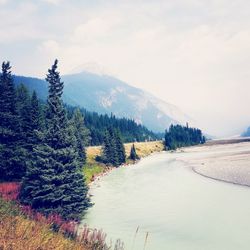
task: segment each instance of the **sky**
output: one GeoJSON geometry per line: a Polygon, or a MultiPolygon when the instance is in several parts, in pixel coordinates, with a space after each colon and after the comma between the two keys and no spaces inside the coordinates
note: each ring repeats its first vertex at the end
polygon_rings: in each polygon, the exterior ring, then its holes
{"type": "Polygon", "coordinates": [[[206,133],[221,137],[235,135],[241,133],[250,123],[250,1],[246,0],[108,0],[32,0],[0,0],[0,61],[9,60],[13,67],[13,72],[17,74],[40,77],[44,78],[46,71],[55,58],[59,59],[61,73],[66,74],[93,64],[101,65],[106,71],[133,86],[141,88],[170,103],[174,104],[187,114],[193,118],[206,133]]]}

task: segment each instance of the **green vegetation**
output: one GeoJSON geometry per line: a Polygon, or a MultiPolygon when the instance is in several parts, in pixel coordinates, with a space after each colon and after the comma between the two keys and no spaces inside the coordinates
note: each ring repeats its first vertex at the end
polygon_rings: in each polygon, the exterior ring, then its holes
{"type": "Polygon", "coordinates": [[[139,157],[136,152],[135,146],[133,143],[130,151],[129,159],[133,160],[134,161],[138,159],[139,159],[139,157]]]}
{"type": "MultiPolygon", "coordinates": [[[[56,59],[46,77],[49,91],[46,103],[39,101],[35,92],[30,95],[24,84],[14,86],[9,62],[2,64],[2,73],[0,73],[0,171],[2,181],[9,181],[13,183],[3,186],[7,191],[9,187],[18,186],[18,192],[10,193],[10,195],[26,208],[35,213],[43,220],[42,224],[37,225],[37,221],[31,221],[27,214],[18,214],[6,213],[7,210],[14,211],[14,203],[1,203],[0,215],[4,214],[4,218],[0,223],[0,230],[4,236],[12,225],[21,235],[11,235],[10,244],[18,244],[22,246],[48,248],[48,241],[55,242],[51,246],[57,249],[86,249],[81,246],[75,247],[80,242],[72,242],[73,245],[64,245],[64,234],[57,236],[59,241],[54,240],[55,232],[51,231],[51,224],[47,221],[55,216],[65,220],[79,222],[86,210],[91,204],[88,195],[88,183],[92,181],[95,176],[108,170],[111,165],[117,167],[122,164],[157,151],[161,151],[163,147],[161,142],[150,142],[129,144],[124,147],[123,141],[149,140],[156,139],[155,135],[144,127],[128,119],[119,119],[114,116],[100,115],[64,105],[62,99],[64,84],[57,69],[58,62],[56,59]],[[88,148],[86,153],[85,147],[91,144],[99,144],[103,143],[102,147],[88,148]],[[90,150],[97,152],[97,154],[89,154],[90,150]],[[42,238],[34,235],[35,230],[42,238]],[[18,241],[12,242],[13,236],[18,241]],[[7,231],[3,228],[6,223],[7,231]],[[25,241],[28,237],[31,241],[25,241]]],[[[96,249],[109,249],[107,248],[92,248],[96,249]]]]}
{"type": "Polygon", "coordinates": [[[178,148],[186,146],[190,146],[198,144],[204,144],[206,140],[204,136],[202,135],[202,131],[199,129],[193,128],[189,128],[187,123],[187,126],[175,125],[171,125],[169,129],[170,130],[166,130],[165,137],[165,148],[169,150],[174,150],[178,148]]]}
{"type": "MultiPolygon", "coordinates": [[[[82,108],[80,110],[84,118],[84,122],[90,133],[90,142],[89,140],[90,145],[94,146],[103,144],[106,130],[111,127],[118,130],[124,143],[135,142],[154,141],[163,137],[159,136],[154,133],[146,128],[146,127],[136,123],[134,120],[125,118],[117,118],[114,114],[109,115],[105,114],[105,115],[87,111],[82,108]]],[[[66,106],[67,112],[71,118],[73,111],[75,108],[70,106],[66,106]]]]}
{"type": "Polygon", "coordinates": [[[20,179],[25,171],[25,161],[26,151],[23,147],[23,142],[24,136],[20,133],[22,132],[20,124],[21,120],[18,114],[18,110],[16,104],[17,97],[13,83],[10,64],[3,62],[2,67],[2,73],[0,76],[0,178],[4,180],[20,179]]]}
{"type": "Polygon", "coordinates": [[[79,233],[78,226],[74,221],[65,221],[56,215],[46,217],[39,213],[30,209],[30,207],[24,207],[15,202],[19,188],[19,183],[0,183],[0,249],[13,249],[18,250],[27,249],[53,249],[64,250],[68,249],[81,250],[107,250],[109,249],[120,250],[124,249],[123,243],[118,239],[113,246],[106,243],[106,235],[102,230],[90,229],[85,225],[79,233]]]}
{"type": "MultiPolygon", "coordinates": [[[[79,127],[71,126],[67,119],[65,110],[62,103],[61,98],[63,91],[63,82],[61,82],[59,73],[57,70],[57,59],[49,72],[46,79],[49,84],[49,93],[46,110],[46,129],[40,133],[41,142],[35,146],[32,156],[32,159],[27,166],[26,174],[22,181],[21,202],[47,215],[52,214],[58,214],[65,219],[72,219],[81,220],[84,211],[91,205],[87,196],[88,189],[84,182],[84,177],[81,168],[81,164],[85,160],[79,161],[79,150],[84,151],[81,138],[81,131],[79,127]]],[[[73,121],[77,120],[76,117],[79,113],[75,113],[73,121]]]]}
{"type": "Polygon", "coordinates": [[[102,150],[102,156],[99,156],[95,159],[98,161],[118,167],[120,165],[124,163],[125,163],[126,159],[125,150],[124,146],[122,142],[121,136],[118,131],[111,127],[106,130],[104,138],[104,142],[102,150]]]}
{"type": "Polygon", "coordinates": [[[47,79],[49,87],[49,92],[46,105],[39,102],[35,93],[30,96],[26,88],[22,84],[15,88],[13,84],[13,79],[9,62],[2,64],[2,72],[0,75],[0,92],[1,97],[0,116],[1,120],[0,127],[0,161],[1,179],[5,181],[22,180],[22,184],[20,196],[20,200],[23,204],[28,205],[37,210],[47,215],[53,214],[57,214],[61,216],[65,219],[72,219],[77,220],[81,219],[84,212],[91,204],[87,195],[88,188],[85,182],[82,167],[86,160],[85,149],[85,144],[87,139],[88,131],[83,123],[83,118],[80,110],[75,110],[70,122],[67,117],[67,113],[61,99],[64,85],[57,70],[57,59],[52,67],[48,72],[47,79]]]}
{"type": "Polygon", "coordinates": [[[92,181],[93,177],[102,173],[105,171],[105,166],[104,166],[100,164],[96,163],[97,164],[85,164],[83,168],[83,171],[86,179],[86,183],[88,183],[88,184],[92,181]]]}

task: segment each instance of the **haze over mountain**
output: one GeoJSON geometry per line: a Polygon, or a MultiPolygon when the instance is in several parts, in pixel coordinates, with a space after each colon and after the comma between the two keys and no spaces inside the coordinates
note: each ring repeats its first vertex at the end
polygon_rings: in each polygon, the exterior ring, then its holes
{"type": "MultiPolygon", "coordinates": [[[[137,123],[145,125],[150,129],[156,132],[162,132],[171,124],[177,124],[175,123],[185,124],[186,122],[193,123],[192,119],[185,114],[177,107],[171,104],[167,103],[140,89],[133,87],[122,81],[114,77],[102,74],[96,74],[85,71],[79,73],[62,76],[62,79],[65,84],[64,95],[63,97],[65,102],[71,105],[83,107],[90,111],[94,111],[108,114],[112,113],[118,117],[125,117],[134,119],[137,123]]],[[[15,76],[15,83],[18,84],[23,83],[31,90],[36,90],[40,98],[45,99],[47,91],[47,85],[45,81],[37,78],[15,76]]]]}

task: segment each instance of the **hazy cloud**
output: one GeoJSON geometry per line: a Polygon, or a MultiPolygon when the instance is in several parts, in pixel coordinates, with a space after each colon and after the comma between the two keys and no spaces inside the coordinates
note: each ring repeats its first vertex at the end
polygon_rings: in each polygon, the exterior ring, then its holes
{"type": "Polygon", "coordinates": [[[0,44],[5,45],[0,48],[1,61],[7,56],[15,65],[15,70],[20,74],[43,76],[45,71],[55,57],[59,58],[62,73],[68,73],[73,69],[90,62],[97,62],[106,67],[115,75],[133,85],[147,90],[167,101],[174,103],[195,119],[210,134],[227,135],[240,132],[245,126],[250,125],[250,70],[250,19],[249,14],[250,2],[246,0],[231,1],[227,0],[184,0],[168,1],[158,0],[116,1],[112,0],[78,1],[43,0],[35,3],[27,0],[21,1],[6,1],[0,0],[1,7],[0,12],[1,21],[0,26],[0,44]],[[27,60],[32,61],[26,65],[27,60]]]}

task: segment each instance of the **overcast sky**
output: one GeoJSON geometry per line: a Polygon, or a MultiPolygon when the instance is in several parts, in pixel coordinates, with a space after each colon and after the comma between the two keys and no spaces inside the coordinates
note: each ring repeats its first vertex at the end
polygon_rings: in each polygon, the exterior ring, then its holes
{"type": "Polygon", "coordinates": [[[237,134],[250,124],[250,1],[246,0],[125,0],[67,0],[0,0],[0,60],[10,60],[13,66],[14,73],[25,75],[44,77],[47,69],[55,58],[60,59],[60,69],[62,74],[66,74],[89,63],[96,63],[102,65],[112,74],[132,85],[146,90],[166,101],[175,104],[190,116],[194,118],[205,131],[214,135],[225,136],[237,134]]]}

